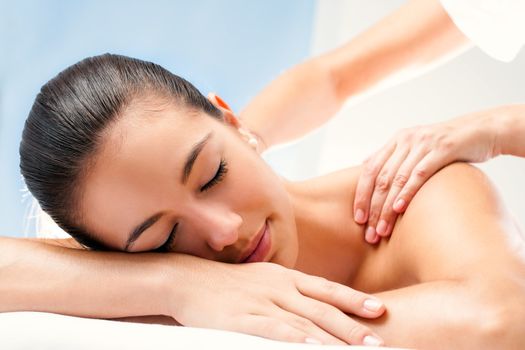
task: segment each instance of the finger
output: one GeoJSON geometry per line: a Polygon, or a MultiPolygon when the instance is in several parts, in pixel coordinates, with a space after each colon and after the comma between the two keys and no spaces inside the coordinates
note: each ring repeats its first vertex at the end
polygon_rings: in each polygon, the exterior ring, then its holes
{"type": "Polygon", "coordinates": [[[432,151],[431,151],[414,167],[406,184],[397,197],[394,202],[394,209],[399,212],[405,210],[417,192],[430,177],[443,167],[449,163],[447,163],[432,151]]]}
{"type": "MultiPolygon", "coordinates": [[[[308,317],[303,316],[301,313],[302,309],[299,307],[294,308],[293,305],[298,305],[297,300],[294,300],[288,304],[286,301],[282,305],[276,304],[279,308],[281,314],[280,319],[284,320],[289,325],[307,334],[311,338],[318,340],[323,344],[336,345],[345,345],[349,343],[341,339],[334,334],[331,329],[326,330],[320,325],[316,324],[316,322],[308,317]]],[[[305,299],[307,298],[301,295],[301,299],[305,299]]]]}
{"type": "Polygon", "coordinates": [[[371,196],[372,196],[376,178],[384,164],[395,149],[395,142],[390,142],[373,156],[364,163],[363,169],[359,177],[356,189],[354,203],[354,219],[357,223],[362,224],[367,223],[371,196]]]}
{"type": "Polygon", "coordinates": [[[370,234],[373,229],[379,234],[378,228],[383,235],[387,227],[382,225],[377,227],[382,208],[383,208],[385,201],[390,190],[393,179],[399,168],[408,155],[408,149],[404,147],[398,147],[392,155],[387,161],[377,177],[372,196],[367,231],[365,235],[367,239],[373,239],[375,235],[370,234]]]}
{"type": "Polygon", "coordinates": [[[403,161],[393,179],[390,189],[383,205],[376,230],[378,235],[385,237],[389,236],[399,213],[394,210],[394,202],[403,188],[404,188],[408,181],[410,175],[415,167],[428,152],[426,149],[420,147],[411,150],[405,160],[403,161]]]}
{"type": "Polygon", "coordinates": [[[377,298],[355,290],[351,288],[324,278],[305,274],[297,271],[297,276],[295,283],[297,290],[302,294],[313,299],[332,305],[343,312],[357,315],[361,317],[370,318],[375,318],[381,316],[385,310],[384,304],[377,298]]]}
{"type": "Polygon", "coordinates": [[[280,341],[300,343],[324,344],[322,340],[316,338],[311,334],[305,331],[291,325],[287,322],[278,318],[260,315],[250,315],[243,319],[234,326],[230,328],[233,331],[266,338],[280,341]]]}
{"type": "MultiPolygon", "coordinates": [[[[291,313],[301,315],[306,319],[310,320],[316,325],[324,329],[332,335],[342,340],[346,343],[356,345],[365,345],[373,342],[377,345],[383,344],[382,339],[369,328],[357,322],[337,308],[331,305],[306,297],[296,300],[288,300],[283,308],[287,308],[291,313]]],[[[293,298],[293,296],[288,297],[293,298]]]]}
{"type": "Polygon", "coordinates": [[[373,237],[373,239],[370,243],[373,245],[377,243],[381,240],[381,236],[377,235],[376,234],[374,239],[373,237]]]}

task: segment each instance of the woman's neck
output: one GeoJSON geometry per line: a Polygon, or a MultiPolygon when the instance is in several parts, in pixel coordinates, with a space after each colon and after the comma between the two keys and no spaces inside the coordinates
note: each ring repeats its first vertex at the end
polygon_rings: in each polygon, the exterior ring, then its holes
{"type": "Polygon", "coordinates": [[[302,182],[287,183],[287,187],[293,204],[299,244],[299,253],[295,269],[311,274],[321,276],[342,283],[350,285],[356,276],[368,253],[372,248],[364,242],[364,227],[355,223],[353,219],[352,208],[357,180],[359,173],[359,167],[345,170],[302,182]]]}

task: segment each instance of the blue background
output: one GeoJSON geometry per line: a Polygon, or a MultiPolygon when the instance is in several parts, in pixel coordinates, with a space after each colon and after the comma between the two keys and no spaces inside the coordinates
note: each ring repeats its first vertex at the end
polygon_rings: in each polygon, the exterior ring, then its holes
{"type": "Polygon", "coordinates": [[[63,69],[85,57],[108,52],[122,54],[152,61],[189,80],[205,94],[210,91],[216,92],[229,102],[234,110],[239,111],[263,87],[285,69],[303,60],[309,55],[315,4],[314,0],[256,0],[130,1],[119,0],[107,1],[14,1],[0,0],[0,226],[0,235],[22,236],[25,229],[25,216],[31,201],[29,197],[24,198],[22,190],[24,186],[18,168],[18,146],[24,121],[36,95],[43,84],[63,69]]]}

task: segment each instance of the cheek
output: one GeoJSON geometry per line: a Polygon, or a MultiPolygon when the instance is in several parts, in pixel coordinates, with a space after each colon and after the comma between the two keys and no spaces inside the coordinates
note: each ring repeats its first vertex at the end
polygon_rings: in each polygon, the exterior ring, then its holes
{"type": "Polygon", "coordinates": [[[267,215],[271,224],[272,236],[272,262],[291,268],[295,266],[298,254],[298,240],[294,214],[292,204],[284,183],[274,171],[261,159],[257,155],[257,159],[246,159],[242,168],[238,170],[236,177],[231,181],[237,181],[238,188],[233,190],[239,200],[242,200],[245,209],[249,207],[258,214],[258,219],[262,215],[267,215]]]}
{"type": "Polygon", "coordinates": [[[287,196],[282,185],[281,181],[278,177],[266,164],[266,163],[250,150],[248,154],[240,150],[231,160],[224,187],[228,188],[229,196],[239,205],[238,209],[258,209],[260,210],[278,207],[287,200],[287,196]]]}

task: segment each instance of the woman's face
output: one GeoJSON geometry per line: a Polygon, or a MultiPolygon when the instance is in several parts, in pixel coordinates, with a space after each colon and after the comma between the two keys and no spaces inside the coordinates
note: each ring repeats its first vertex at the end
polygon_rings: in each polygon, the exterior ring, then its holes
{"type": "Polygon", "coordinates": [[[265,234],[264,243],[270,241],[270,247],[262,259],[292,267],[297,257],[297,238],[292,207],[283,182],[247,143],[233,126],[209,116],[202,111],[194,112],[168,104],[128,109],[117,123],[108,129],[103,139],[103,144],[85,179],[81,208],[83,226],[97,239],[110,248],[135,252],[158,250],[185,253],[216,261],[238,263],[252,251],[265,234]]]}

